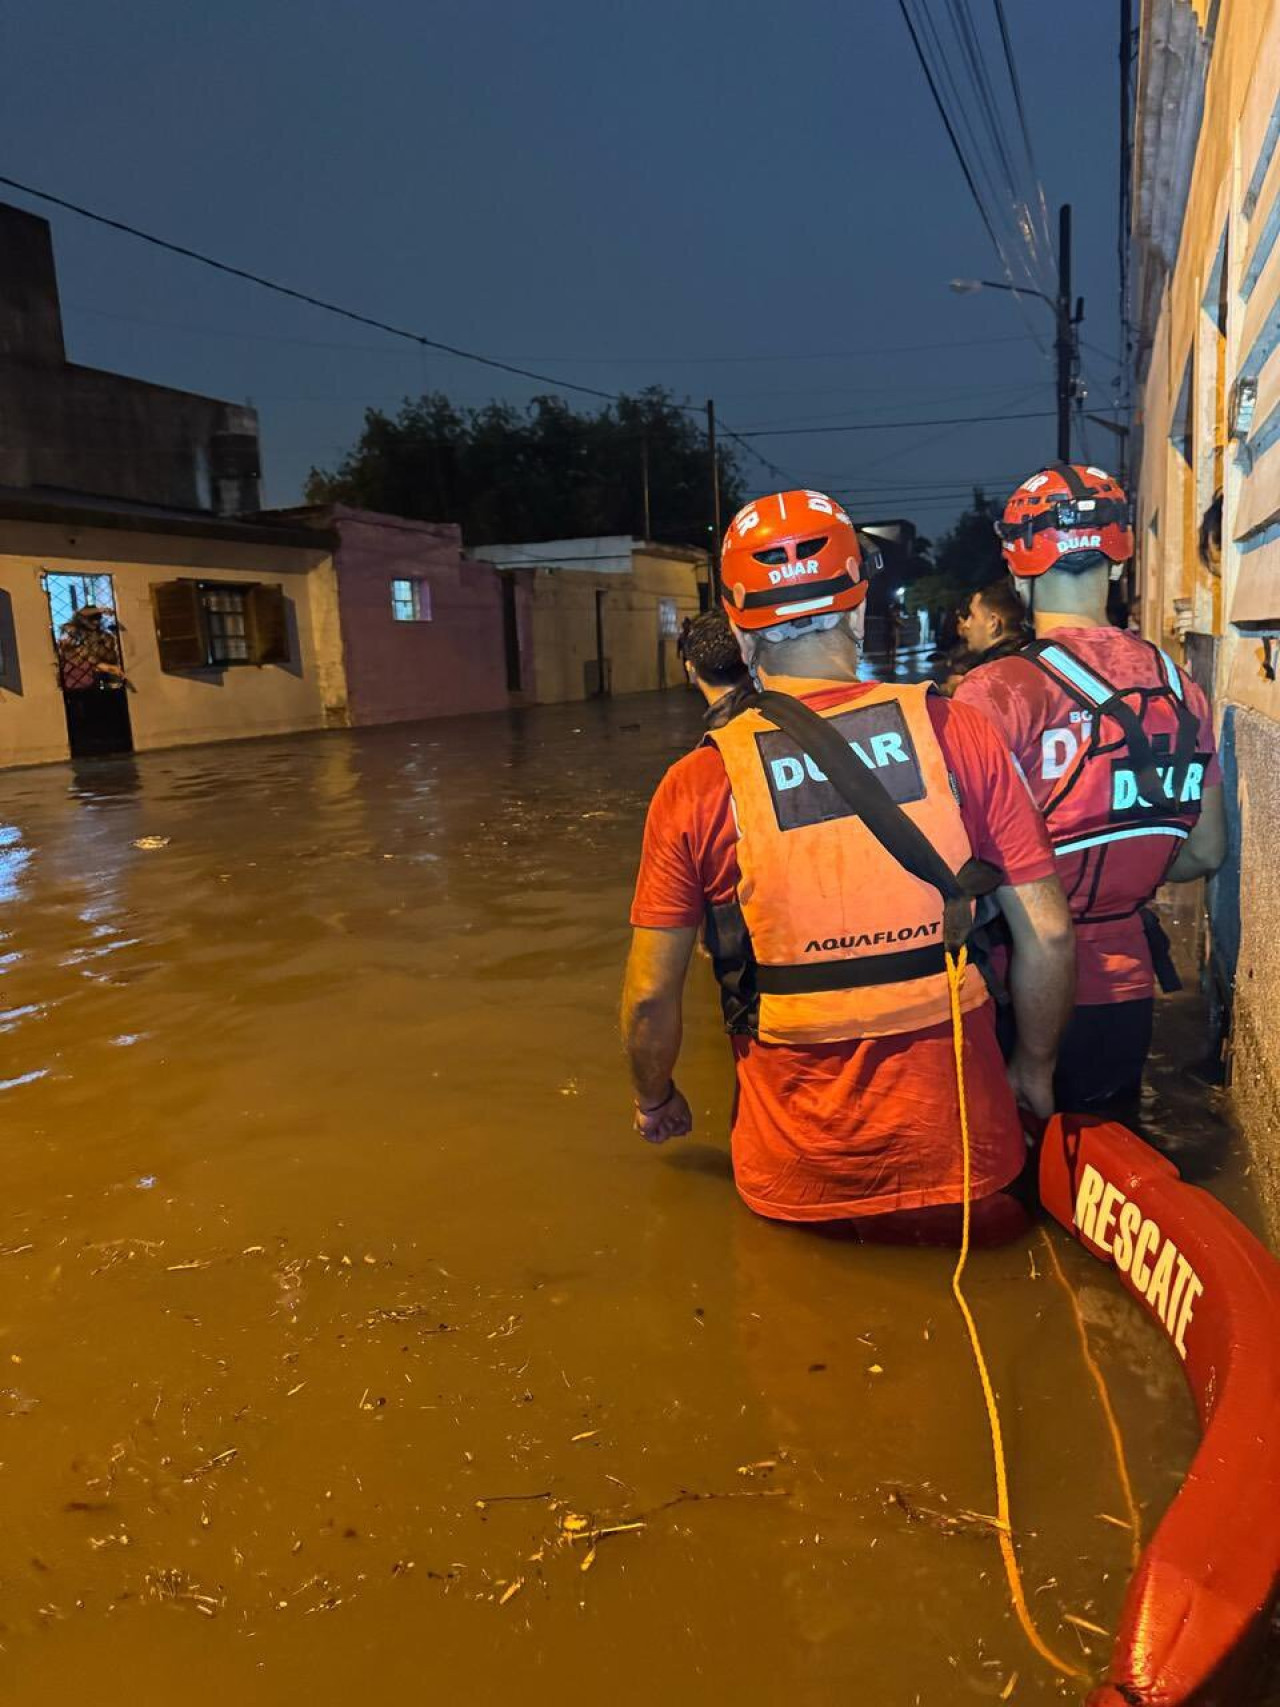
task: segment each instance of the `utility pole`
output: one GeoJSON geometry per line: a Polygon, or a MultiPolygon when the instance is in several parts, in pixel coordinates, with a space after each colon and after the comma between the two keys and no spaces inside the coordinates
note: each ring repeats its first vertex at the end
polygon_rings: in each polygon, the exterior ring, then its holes
{"type": "Polygon", "coordinates": [[[710,588],[713,606],[720,600],[720,558],[721,536],[720,489],[716,434],[715,400],[709,399],[706,406],[708,446],[710,462],[711,498],[710,588]]]}
{"type": "Polygon", "coordinates": [[[647,434],[642,437],[641,446],[642,462],[643,526],[643,536],[646,541],[652,538],[650,498],[649,447],[647,434]]]}
{"type": "Polygon", "coordinates": [[[1071,461],[1071,409],[1074,398],[1075,328],[1072,313],[1071,286],[1071,260],[1072,212],[1070,204],[1063,204],[1059,211],[1058,261],[1059,265],[1056,316],[1057,459],[1063,463],[1071,461]]]}

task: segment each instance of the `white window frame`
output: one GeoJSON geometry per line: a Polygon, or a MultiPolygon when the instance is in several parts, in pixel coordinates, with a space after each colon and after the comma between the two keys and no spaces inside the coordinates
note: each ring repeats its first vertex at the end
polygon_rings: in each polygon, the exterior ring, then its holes
{"type": "Polygon", "coordinates": [[[431,590],[429,582],[421,578],[407,577],[396,577],[391,580],[391,606],[393,620],[397,622],[428,622],[432,620],[431,590]]]}

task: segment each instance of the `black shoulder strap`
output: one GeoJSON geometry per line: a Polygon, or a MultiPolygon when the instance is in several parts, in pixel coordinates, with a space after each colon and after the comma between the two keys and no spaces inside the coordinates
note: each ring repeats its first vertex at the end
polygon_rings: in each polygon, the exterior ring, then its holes
{"type": "MultiPolygon", "coordinates": [[[[1093,710],[1095,739],[1103,717],[1110,717],[1120,726],[1143,801],[1156,810],[1181,797],[1188,769],[1195,755],[1199,732],[1197,720],[1186,703],[1184,694],[1170,687],[1179,731],[1171,764],[1168,790],[1160,778],[1156,756],[1138,715],[1126,701],[1125,693],[1139,690],[1118,688],[1099,673],[1093,663],[1086,663],[1058,641],[1035,641],[1024,654],[1083,707],[1093,710]],[[1087,692],[1043,655],[1056,652],[1108,691],[1104,699],[1087,692]]],[[[1160,672],[1164,673],[1164,656],[1153,647],[1160,672]]]]}
{"type": "Polygon", "coordinates": [[[919,828],[893,799],[873,772],[861,762],[830,722],[790,695],[766,689],[751,706],[791,737],[822,771],[853,812],[891,856],[911,874],[936,888],[944,900],[944,942],[953,953],[965,944],[973,924],[972,899],[999,887],[1002,875],[990,864],[971,858],[956,874],[919,828]]]}

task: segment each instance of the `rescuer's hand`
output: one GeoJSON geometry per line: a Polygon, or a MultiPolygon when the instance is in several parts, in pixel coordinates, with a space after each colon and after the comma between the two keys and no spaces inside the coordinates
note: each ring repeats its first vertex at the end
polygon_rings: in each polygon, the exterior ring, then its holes
{"type": "Polygon", "coordinates": [[[673,1081],[667,1098],[656,1106],[645,1108],[635,1103],[634,1129],[649,1143],[663,1143],[674,1137],[687,1135],[693,1128],[693,1117],[687,1101],[673,1081]]]}
{"type": "Polygon", "coordinates": [[[1055,1112],[1053,1087],[1054,1061],[1032,1058],[1016,1048],[1007,1065],[1007,1073],[1017,1103],[1045,1120],[1055,1112]]]}

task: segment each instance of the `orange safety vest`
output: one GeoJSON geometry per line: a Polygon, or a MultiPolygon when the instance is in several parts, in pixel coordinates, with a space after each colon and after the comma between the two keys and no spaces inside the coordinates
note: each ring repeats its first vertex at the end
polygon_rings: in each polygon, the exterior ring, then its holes
{"type": "MultiPolygon", "coordinates": [[[[943,937],[943,901],[937,889],[906,871],[869,831],[810,758],[759,712],[750,708],[706,737],[718,748],[728,773],[738,833],[738,903],[748,934],[758,1009],[747,1029],[767,1043],[814,1044],[906,1033],[945,1023],[950,1015],[943,937]]],[[[837,728],[954,872],[972,857],[952,781],[929,715],[927,685],[864,688],[819,713],[837,728]]],[[[971,964],[962,985],[961,1006],[967,1012],[990,999],[980,971],[971,964]]],[[[798,695],[830,689],[830,682],[796,682],[788,685],[798,695]]],[[[740,967],[733,970],[733,989],[739,992],[743,981],[740,967]]],[[[727,994],[730,982],[716,966],[727,994]]]]}

